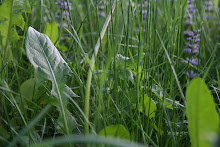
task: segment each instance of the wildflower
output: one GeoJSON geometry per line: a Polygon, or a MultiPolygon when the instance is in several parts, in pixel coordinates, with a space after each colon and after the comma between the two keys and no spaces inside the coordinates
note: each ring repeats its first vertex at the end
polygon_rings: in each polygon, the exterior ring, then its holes
{"type": "Polygon", "coordinates": [[[190,71],[183,73],[187,75],[187,77],[189,77],[191,79],[197,76],[199,74],[195,73],[193,72],[195,71],[191,70],[190,71]]]}
{"type": "Polygon", "coordinates": [[[206,12],[210,12],[214,9],[213,8],[212,0],[209,0],[205,1],[205,10],[206,12]]]}
{"type": "MultiPolygon", "coordinates": [[[[69,18],[69,13],[65,11],[63,11],[63,19],[64,21],[67,20],[68,16],[69,18]]],[[[55,15],[56,18],[61,18],[61,16],[60,12],[56,12],[55,15]]]]}
{"type": "Polygon", "coordinates": [[[148,4],[148,0],[146,0],[142,3],[144,4],[138,4],[139,9],[139,13],[142,14],[142,19],[146,19],[147,17],[148,11],[147,10],[148,4]]]}
{"type": "Polygon", "coordinates": [[[98,9],[99,9],[98,15],[101,17],[105,17],[104,6],[105,5],[101,5],[101,7],[100,5],[98,9]]]}
{"type": "MultiPolygon", "coordinates": [[[[63,22],[62,27],[64,28],[68,28],[68,24],[67,22],[69,19],[70,13],[68,12],[72,10],[72,6],[71,8],[72,4],[68,2],[66,1],[68,0],[63,0],[65,1],[61,1],[55,2],[56,6],[57,9],[58,7],[58,11],[55,13],[55,17],[59,19],[61,19],[61,13],[63,17],[63,22]]],[[[61,36],[61,40],[65,40],[63,39],[68,37],[61,36]]],[[[60,25],[62,24],[58,23],[58,27],[62,26],[60,25]]]]}
{"type": "Polygon", "coordinates": [[[105,0],[102,2],[101,2],[98,0],[95,1],[95,2],[98,6],[98,16],[101,17],[105,17],[106,15],[104,9],[105,9],[105,5],[109,3],[105,1],[107,0],[105,0]]]}
{"type": "Polygon", "coordinates": [[[194,59],[193,56],[191,59],[187,57],[186,60],[190,62],[192,65],[197,66],[199,65],[199,59],[197,58],[194,59]]]}
{"type": "MultiPolygon", "coordinates": [[[[63,18],[64,22],[66,20],[68,20],[70,14],[69,13],[70,10],[72,10],[72,4],[67,2],[67,0],[66,0],[62,2],[61,1],[55,2],[56,6],[56,8],[63,9],[63,18]]],[[[59,10],[59,11],[55,13],[55,17],[57,18],[61,18],[61,10],[59,10]]]]}
{"type": "Polygon", "coordinates": [[[195,1],[193,0],[189,0],[187,1],[188,7],[188,11],[186,15],[186,19],[185,24],[189,26],[194,24],[193,21],[193,16],[195,15],[193,15],[195,11],[194,7],[195,7],[193,3],[195,1]]]}
{"type": "MultiPolygon", "coordinates": [[[[213,5],[212,0],[206,0],[204,3],[205,7],[204,7],[206,14],[206,19],[208,20],[208,24],[211,25],[211,23],[210,23],[212,19],[213,21],[214,17],[212,15],[213,9],[213,5]]],[[[211,32],[214,30],[211,28],[207,28],[208,31],[211,32]]]]}
{"type": "Polygon", "coordinates": [[[61,9],[72,10],[72,6],[71,8],[72,4],[73,3],[67,3],[67,1],[65,0],[64,2],[58,1],[60,2],[55,2],[57,8],[61,9]]]}
{"type": "MultiPolygon", "coordinates": [[[[148,1],[149,0],[144,0],[142,4],[138,4],[139,12],[141,15],[139,16],[143,19],[141,20],[147,19],[148,12],[147,8],[149,4],[148,1]]],[[[139,33],[140,32],[139,28],[139,24],[137,28],[136,27],[136,32],[139,33]]],[[[145,32],[144,33],[146,32],[145,28],[141,27],[141,32],[145,32]]],[[[132,4],[133,8],[135,5],[133,2],[132,4]]]]}
{"type": "MultiPolygon", "coordinates": [[[[186,47],[184,50],[185,54],[186,52],[188,56],[186,59],[187,60],[182,62],[187,63],[185,62],[189,63],[194,66],[198,66],[200,62],[201,61],[197,58],[195,58],[195,56],[198,52],[199,54],[199,49],[200,35],[199,31],[194,30],[193,32],[191,29],[190,29],[194,23],[193,22],[194,15],[195,9],[195,5],[193,4],[194,0],[189,0],[187,1],[188,5],[188,13],[187,11],[186,19],[185,23],[187,27],[187,30],[183,32],[186,36],[186,38],[187,42],[185,43],[186,47]]],[[[191,79],[197,76],[198,74],[191,68],[190,67],[189,71],[183,73],[187,75],[187,77],[191,79]]]]}
{"type": "Polygon", "coordinates": [[[198,45],[200,41],[200,34],[195,31],[194,32],[189,30],[185,31],[184,34],[188,37],[185,39],[189,41],[184,44],[188,47],[184,49],[184,52],[187,53],[195,55],[196,54],[199,52],[198,47],[198,45]]]}

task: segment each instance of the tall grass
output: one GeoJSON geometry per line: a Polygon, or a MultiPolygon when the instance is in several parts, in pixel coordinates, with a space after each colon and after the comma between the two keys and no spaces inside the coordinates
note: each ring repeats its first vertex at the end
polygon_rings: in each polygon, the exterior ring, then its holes
{"type": "MultiPolygon", "coordinates": [[[[190,146],[190,139],[188,133],[186,113],[185,108],[186,104],[185,95],[186,88],[191,80],[184,73],[191,68],[195,69],[209,87],[215,99],[217,109],[219,114],[219,101],[220,81],[219,74],[220,64],[218,37],[219,33],[217,21],[219,17],[218,8],[209,13],[214,18],[207,21],[204,0],[195,1],[196,8],[195,17],[195,22],[191,28],[201,31],[198,57],[202,62],[196,67],[184,62],[186,57],[184,51],[186,39],[183,31],[186,30],[185,17],[187,10],[187,0],[148,0],[147,5],[144,0],[111,0],[105,1],[93,0],[67,0],[68,4],[72,4],[72,10],[67,10],[70,14],[69,19],[64,21],[55,17],[56,7],[54,0],[29,0],[33,13],[22,12],[25,22],[24,30],[17,28],[20,39],[15,42],[11,42],[7,49],[11,51],[9,60],[2,58],[4,45],[1,45],[0,84],[0,116],[0,146],[15,145],[28,145],[43,143],[54,144],[60,143],[55,138],[63,135],[58,122],[58,111],[54,105],[50,92],[51,84],[48,80],[38,88],[29,84],[26,88],[33,92],[32,97],[25,97],[22,93],[21,86],[25,81],[34,77],[34,68],[26,57],[24,40],[28,26],[32,26],[41,33],[46,23],[55,22],[60,25],[60,38],[56,46],[65,60],[73,71],[73,75],[67,77],[67,84],[80,98],[70,98],[68,109],[75,121],[75,126],[72,134],[81,136],[85,134],[96,135],[104,128],[111,125],[121,124],[130,132],[130,141],[152,146],[190,146]],[[149,110],[141,110],[147,97],[156,105],[156,110],[151,115],[149,110]],[[104,6],[105,18],[98,15],[100,4],[104,6]],[[108,26],[103,33],[102,29],[106,20],[110,20],[108,26]],[[69,26],[66,28],[62,27],[65,22],[69,26]],[[115,11],[111,9],[115,2],[115,11]],[[64,45],[68,50],[62,50],[64,45]],[[101,46],[96,47],[96,42],[101,46]],[[113,17],[108,18],[108,14],[113,17]],[[210,33],[209,28],[213,29],[210,33]]],[[[89,143],[101,143],[115,146],[118,142],[111,144],[108,140],[87,136],[78,140],[71,136],[66,136],[59,138],[62,143],[84,144],[89,143]]],[[[126,146],[127,141],[118,144],[118,146],[126,146]]],[[[150,102],[147,108],[151,109],[153,106],[150,102]]]]}

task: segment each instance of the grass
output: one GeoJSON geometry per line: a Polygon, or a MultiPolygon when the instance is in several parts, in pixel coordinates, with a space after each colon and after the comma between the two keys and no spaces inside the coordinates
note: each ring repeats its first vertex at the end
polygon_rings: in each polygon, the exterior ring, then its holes
{"type": "MultiPolygon", "coordinates": [[[[84,144],[97,143],[115,146],[126,146],[129,141],[116,142],[94,137],[105,127],[118,124],[123,125],[128,131],[132,142],[150,146],[191,146],[187,127],[185,91],[191,80],[183,73],[192,68],[198,72],[198,76],[202,78],[208,86],[214,98],[219,115],[219,96],[220,86],[219,73],[220,65],[218,37],[219,33],[217,21],[219,17],[218,9],[208,12],[204,10],[204,0],[196,0],[196,9],[193,30],[200,30],[199,52],[197,56],[202,62],[196,67],[182,62],[188,56],[183,52],[187,41],[184,32],[186,28],[185,22],[187,10],[187,0],[157,0],[148,0],[148,5],[144,7],[138,5],[144,5],[144,0],[120,0],[116,1],[110,0],[105,5],[102,1],[80,0],[68,0],[68,4],[72,3],[72,10],[66,10],[70,13],[69,20],[63,20],[55,17],[55,12],[60,11],[55,6],[55,1],[41,0],[29,0],[32,13],[22,12],[25,24],[22,31],[18,26],[16,29],[21,39],[11,42],[8,38],[8,43],[5,47],[1,41],[0,50],[1,55],[0,74],[0,117],[0,146],[26,146],[37,145],[66,143],[84,144]],[[51,22],[55,22],[63,26],[67,24],[67,28],[59,27],[59,37],[56,43],[56,47],[73,72],[70,76],[66,76],[66,83],[79,97],[70,98],[67,107],[73,121],[74,127],[70,133],[79,137],[77,141],[76,136],[64,135],[63,124],[59,121],[59,111],[51,99],[55,98],[51,94],[52,82],[46,81],[39,87],[28,85],[23,89],[28,89],[27,93],[31,93],[31,96],[23,95],[22,86],[27,79],[35,79],[34,69],[26,56],[25,47],[25,36],[30,25],[40,32],[43,32],[44,25],[51,22]],[[100,17],[98,14],[100,5],[104,5],[105,17],[100,17]],[[149,99],[147,104],[148,110],[140,110],[146,101],[146,95],[149,99]],[[212,19],[206,19],[206,12],[212,15],[212,19]],[[154,106],[151,102],[155,104],[156,108],[154,112],[149,111],[154,106]],[[7,46],[7,51],[8,58],[4,57],[6,50],[7,46]],[[143,10],[147,10],[148,14],[142,14],[143,10]],[[111,9],[115,1],[115,10],[111,9]],[[81,136],[89,133],[91,136],[81,136]],[[58,140],[52,140],[58,136],[58,140]],[[113,16],[108,18],[108,14],[113,16]],[[64,46],[68,50],[63,50],[64,46]]],[[[0,36],[0,41],[4,37],[0,36]]]]}

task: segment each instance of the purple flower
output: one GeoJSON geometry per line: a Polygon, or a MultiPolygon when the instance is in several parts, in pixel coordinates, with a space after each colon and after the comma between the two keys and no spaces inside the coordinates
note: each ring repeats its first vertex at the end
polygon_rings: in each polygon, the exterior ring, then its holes
{"type": "Polygon", "coordinates": [[[188,11],[186,15],[186,19],[185,24],[189,26],[194,24],[192,20],[193,20],[194,16],[195,8],[194,3],[193,5],[194,0],[188,0],[187,2],[188,6],[186,7],[188,7],[188,11]]]}
{"type": "Polygon", "coordinates": [[[184,44],[191,48],[192,46],[193,45],[189,42],[188,42],[184,44]]]}
{"type": "Polygon", "coordinates": [[[198,58],[193,59],[195,58],[189,59],[187,56],[186,60],[190,62],[192,65],[197,66],[198,66],[199,62],[198,58]]]}
{"type": "Polygon", "coordinates": [[[190,48],[185,48],[184,51],[185,53],[194,54],[192,55],[199,53],[199,50],[197,49],[193,49],[193,50],[190,48]]]}
{"type": "Polygon", "coordinates": [[[101,7],[100,5],[98,9],[100,10],[104,10],[105,6],[104,8],[104,5],[101,5],[101,7]]]}
{"type": "Polygon", "coordinates": [[[186,39],[191,42],[193,42],[193,37],[187,37],[186,39]]]}
{"type": "MultiPolygon", "coordinates": [[[[68,24],[67,24],[66,20],[68,20],[70,15],[69,11],[72,10],[72,4],[67,2],[67,0],[63,0],[65,1],[61,1],[55,2],[56,6],[57,9],[58,7],[58,11],[55,13],[55,17],[59,19],[61,19],[61,14],[63,17],[63,22],[64,20],[62,27],[64,28],[68,28],[68,24]],[[62,12],[61,10],[62,8],[62,12]]],[[[61,25],[62,24],[58,23],[58,27],[61,27],[61,25]]],[[[65,39],[63,38],[65,37],[61,36],[61,40],[65,39]]]]}
{"type": "Polygon", "coordinates": [[[200,41],[200,34],[198,32],[200,31],[194,31],[186,30],[188,31],[184,31],[184,34],[188,36],[186,39],[190,42],[186,42],[185,45],[187,45],[187,48],[184,49],[184,52],[193,54],[193,55],[198,53],[199,52],[198,47],[198,45],[200,41]]]}
{"type": "Polygon", "coordinates": [[[198,47],[197,49],[193,49],[192,54],[194,54],[194,55],[198,53],[199,53],[198,47]]]}
{"type": "Polygon", "coordinates": [[[101,11],[103,12],[98,12],[98,15],[101,17],[105,17],[105,12],[101,11]]]}
{"type": "Polygon", "coordinates": [[[184,74],[186,74],[188,78],[192,78],[191,79],[197,76],[199,74],[195,73],[193,72],[195,71],[191,70],[188,72],[184,72],[184,74]]]}
{"type": "MultiPolygon", "coordinates": [[[[193,22],[194,15],[195,9],[195,5],[193,4],[194,0],[188,0],[188,12],[186,16],[186,20],[185,23],[187,27],[187,30],[183,32],[186,36],[187,43],[186,41],[185,45],[187,46],[184,50],[185,53],[188,53],[188,56],[185,61],[184,59],[182,62],[187,63],[189,63],[193,65],[194,66],[198,66],[200,61],[198,58],[194,58],[195,54],[197,54],[199,51],[199,46],[198,46],[200,41],[200,37],[199,30],[197,31],[191,31],[190,29],[194,23],[193,22]]],[[[183,73],[187,75],[187,77],[191,78],[191,79],[197,76],[198,74],[191,69],[188,71],[183,73]]]]}
{"type": "Polygon", "coordinates": [[[205,11],[208,11],[209,12],[213,10],[213,7],[212,0],[209,0],[205,2],[205,11]]]}
{"type": "Polygon", "coordinates": [[[62,9],[62,8],[68,10],[72,10],[71,4],[72,5],[71,3],[67,3],[67,1],[61,2],[60,0],[59,2],[55,2],[57,8],[62,9]]]}
{"type": "MultiPolygon", "coordinates": [[[[104,1],[104,3],[100,4],[98,7],[99,13],[98,11],[98,16],[103,17],[105,17],[105,10],[104,12],[105,7],[104,4],[107,4],[105,0],[104,1]]],[[[97,1],[97,3],[98,3],[98,2],[97,1]]]]}
{"type": "Polygon", "coordinates": [[[192,37],[193,35],[194,37],[194,32],[190,30],[186,30],[188,31],[184,31],[184,34],[192,37]]]}
{"type": "MultiPolygon", "coordinates": [[[[198,49],[198,44],[194,44],[193,47],[194,50],[198,49]]],[[[199,41],[198,40],[198,42],[199,42],[199,41]]]]}
{"type": "Polygon", "coordinates": [[[56,18],[60,18],[60,16],[59,12],[56,12],[55,15],[56,18]]]}
{"type": "Polygon", "coordinates": [[[189,53],[193,52],[192,51],[192,49],[190,48],[186,48],[185,47],[184,52],[189,53]]]}

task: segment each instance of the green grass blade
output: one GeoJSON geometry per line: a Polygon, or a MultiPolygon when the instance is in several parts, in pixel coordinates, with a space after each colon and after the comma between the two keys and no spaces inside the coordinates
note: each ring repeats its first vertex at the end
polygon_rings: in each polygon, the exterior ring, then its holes
{"type": "Polygon", "coordinates": [[[95,60],[99,50],[100,44],[104,36],[106,30],[112,17],[112,13],[114,12],[116,5],[116,1],[118,0],[115,0],[115,1],[113,5],[112,9],[108,16],[104,25],[100,34],[100,36],[98,40],[97,41],[91,61],[90,66],[88,73],[88,75],[86,83],[85,97],[85,101],[84,112],[86,117],[84,123],[84,127],[86,135],[87,134],[89,134],[89,126],[87,120],[89,120],[89,103],[90,91],[92,76],[93,69],[95,64],[95,60]]]}
{"type": "Polygon", "coordinates": [[[39,144],[35,144],[30,147],[34,147],[51,146],[56,146],[56,145],[60,146],[61,145],[70,143],[75,144],[94,144],[98,145],[98,144],[102,145],[118,147],[143,147],[145,146],[137,143],[134,143],[123,140],[115,139],[111,138],[107,138],[95,136],[78,136],[74,135],[72,136],[67,136],[54,139],[51,139],[43,142],[39,144]]]}

